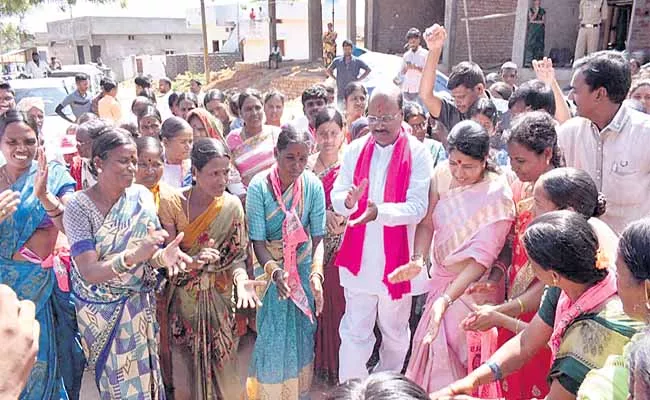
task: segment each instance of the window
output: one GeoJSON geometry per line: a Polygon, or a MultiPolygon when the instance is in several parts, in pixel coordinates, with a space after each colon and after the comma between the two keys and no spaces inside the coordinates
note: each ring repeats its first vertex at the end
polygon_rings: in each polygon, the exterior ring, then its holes
{"type": "Polygon", "coordinates": [[[175,51],[173,50],[165,50],[165,54],[167,55],[171,55],[175,54],[175,51]]]}
{"type": "Polygon", "coordinates": [[[165,40],[171,40],[172,38],[172,36],[170,35],[164,35],[165,40]]]}
{"type": "Polygon", "coordinates": [[[128,40],[132,41],[135,40],[135,36],[133,35],[128,35],[128,40]]]}

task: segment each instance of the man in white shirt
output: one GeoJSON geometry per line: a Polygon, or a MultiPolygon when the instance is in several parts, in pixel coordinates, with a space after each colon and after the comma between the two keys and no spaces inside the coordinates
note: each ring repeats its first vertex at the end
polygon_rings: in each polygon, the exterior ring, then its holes
{"type": "Polygon", "coordinates": [[[41,61],[38,53],[33,51],[32,56],[32,61],[29,61],[26,66],[26,73],[34,79],[47,77],[51,70],[47,62],[41,61]]]}
{"type": "Polygon", "coordinates": [[[387,275],[400,265],[410,260],[416,226],[426,214],[428,203],[428,192],[433,163],[431,155],[415,137],[406,133],[401,124],[403,117],[403,95],[397,86],[374,89],[369,104],[368,118],[371,134],[353,142],[346,148],[340,173],[334,185],[332,199],[334,210],[339,214],[350,218],[336,263],[340,266],[340,281],[345,293],[346,309],[339,328],[341,340],[339,382],[369,376],[365,365],[372,353],[375,341],[373,331],[376,321],[383,335],[379,363],[374,371],[401,371],[410,343],[409,319],[411,307],[411,296],[426,292],[426,272],[424,271],[406,287],[391,285],[387,280],[387,275]]]}
{"type": "Polygon", "coordinates": [[[163,122],[168,118],[172,116],[172,113],[169,106],[169,96],[171,95],[172,83],[170,79],[165,77],[159,79],[159,89],[160,95],[157,100],[157,107],[161,115],[161,118],[163,122]]]}
{"type": "Polygon", "coordinates": [[[408,50],[404,53],[401,73],[404,76],[402,84],[402,90],[406,101],[418,102],[419,104],[423,105],[419,98],[419,87],[423,69],[428,55],[428,51],[420,46],[421,38],[421,32],[416,28],[410,28],[406,35],[408,50]]]}
{"type": "Polygon", "coordinates": [[[630,66],[621,53],[610,51],[602,51],[591,55],[577,61],[571,86],[579,117],[571,118],[558,129],[558,141],[566,160],[567,166],[583,169],[591,175],[600,191],[605,195],[607,202],[606,213],[600,218],[620,234],[630,222],[650,216],[650,150],[650,116],[634,110],[623,104],[631,84],[630,66]]]}

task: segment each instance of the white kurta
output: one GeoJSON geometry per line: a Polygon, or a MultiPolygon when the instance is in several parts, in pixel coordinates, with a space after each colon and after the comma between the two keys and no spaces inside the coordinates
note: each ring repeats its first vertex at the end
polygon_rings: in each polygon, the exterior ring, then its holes
{"type": "MultiPolygon", "coordinates": [[[[339,268],[342,287],[369,294],[388,296],[388,290],[382,281],[385,266],[384,243],[384,226],[394,226],[407,225],[409,248],[412,253],[416,227],[426,214],[428,204],[430,180],[433,172],[433,161],[430,153],[414,136],[408,136],[412,159],[412,170],[405,203],[384,203],[384,191],[389,165],[395,145],[383,147],[376,145],[371,161],[369,183],[369,198],[377,205],[378,211],[377,219],[367,224],[360,271],[356,277],[345,268],[339,268]]],[[[333,188],[331,196],[333,208],[339,214],[349,218],[358,208],[348,209],[345,205],[345,199],[349,190],[353,184],[354,173],[360,154],[368,139],[368,136],[354,141],[346,149],[340,171],[333,188]]],[[[422,294],[428,292],[426,271],[422,271],[420,275],[412,281],[411,295],[422,294]]]]}

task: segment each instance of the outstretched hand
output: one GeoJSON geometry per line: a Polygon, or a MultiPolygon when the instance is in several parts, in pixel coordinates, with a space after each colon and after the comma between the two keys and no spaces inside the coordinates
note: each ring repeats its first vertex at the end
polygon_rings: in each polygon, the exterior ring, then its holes
{"type": "Polygon", "coordinates": [[[257,295],[256,288],[265,286],[267,282],[247,279],[243,279],[238,282],[236,289],[238,298],[237,305],[237,309],[245,308],[243,309],[249,308],[253,309],[257,307],[261,307],[262,303],[257,295]]]}
{"type": "Polygon", "coordinates": [[[187,272],[187,266],[194,260],[180,249],[180,244],[182,241],[184,236],[184,232],[180,232],[174,240],[167,245],[163,250],[162,256],[162,260],[165,266],[167,266],[170,278],[177,276],[180,272],[187,272]]]}
{"type": "Polygon", "coordinates": [[[391,284],[395,284],[411,280],[418,276],[422,270],[423,266],[423,262],[420,258],[420,260],[413,260],[406,264],[399,267],[387,276],[388,280],[391,284]]]}
{"type": "Polygon", "coordinates": [[[347,196],[345,200],[345,206],[349,209],[354,208],[357,203],[364,193],[368,186],[368,179],[363,179],[358,186],[352,186],[349,190],[347,196]]]}
{"type": "Polygon", "coordinates": [[[542,60],[533,60],[532,65],[538,79],[547,84],[552,85],[556,79],[555,73],[552,60],[545,56],[542,60]]]}

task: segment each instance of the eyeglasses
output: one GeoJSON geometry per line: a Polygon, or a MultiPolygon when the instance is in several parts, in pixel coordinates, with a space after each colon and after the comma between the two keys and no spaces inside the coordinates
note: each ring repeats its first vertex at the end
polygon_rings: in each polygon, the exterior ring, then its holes
{"type": "Polygon", "coordinates": [[[427,123],[428,122],[424,121],[416,124],[408,124],[414,129],[424,129],[427,127],[427,123]]]}
{"type": "Polygon", "coordinates": [[[393,115],[385,115],[380,117],[372,116],[369,115],[366,117],[369,125],[374,125],[379,123],[383,123],[386,124],[391,122],[398,118],[400,114],[400,112],[397,113],[393,115]]]}

